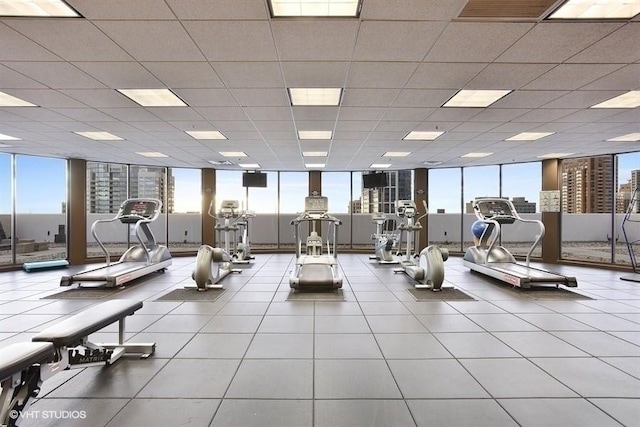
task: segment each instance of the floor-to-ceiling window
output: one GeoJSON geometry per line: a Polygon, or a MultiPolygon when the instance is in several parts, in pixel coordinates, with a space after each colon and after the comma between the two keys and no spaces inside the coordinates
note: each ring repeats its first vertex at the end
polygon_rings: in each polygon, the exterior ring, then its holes
{"type": "Polygon", "coordinates": [[[159,244],[167,245],[167,213],[172,212],[174,208],[175,182],[173,175],[164,167],[133,165],[129,166],[129,198],[150,198],[159,199],[162,203],[162,208],[161,213],[156,220],[148,225],[159,244]]]}
{"type": "MultiPolygon", "coordinates": [[[[463,168],[463,190],[464,212],[462,226],[463,250],[474,244],[471,229],[472,224],[477,220],[473,207],[474,201],[479,198],[500,196],[500,187],[499,166],[495,165],[485,166],[467,167],[463,168]]],[[[509,228],[509,225],[504,226],[509,228]]]]}
{"type": "MultiPolygon", "coordinates": [[[[97,221],[114,218],[123,202],[128,198],[128,166],[123,164],[92,162],[86,162],[86,177],[87,239],[86,254],[88,258],[105,256],[91,232],[92,225],[97,221]]],[[[122,254],[128,248],[128,226],[118,221],[102,222],[96,225],[95,232],[104,245],[110,255],[117,256],[122,254]]]]}
{"type": "MultiPolygon", "coordinates": [[[[338,244],[342,247],[349,247],[351,244],[351,217],[350,213],[351,199],[350,172],[330,172],[326,173],[322,173],[322,187],[321,191],[322,195],[328,197],[329,207],[329,213],[334,216],[342,220],[342,225],[338,227],[338,244]]],[[[327,228],[325,223],[325,230],[327,228]]]]}
{"type": "Polygon", "coordinates": [[[640,156],[640,152],[618,154],[616,159],[618,170],[616,188],[616,194],[615,203],[616,207],[614,231],[615,241],[614,262],[617,264],[629,265],[631,262],[631,257],[629,251],[629,246],[635,255],[636,262],[640,262],[640,199],[640,156]],[[636,243],[627,246],[627,241],[636,243]],[[635,192],[636,199],[631,202],[635,192]],[[626,216],[626,221],[623,228],[623,224],[626,216]]]}
{"type": "MultiPolygon", "coordinates": [[[[508,199],[512,202],[519,216],[524,219],[541,221],[541,216],[539,204],[539,196],[542,186],[542,164],[538,162],[503,165],[501,169],[501,197],[508,199]]],[[[525,256],[540,232],[539,224],[516,221],[514,224],[502,226],[502,245],[514,255],[525,256]]],[[[542,257],[542,244],[541,242],[531,255],[535,257],[542,257]]]]}
{"type": "Polygon", "coordinates": [[[67,190],[66,175],[67,161],[62,159],[20,155],[16,155],[16,192],[15,201],[16,220],[15,237],[16,263],[39,261],[55,259],[66,259],[66,239],[67,235],[66,212],[67,190]]]}
{"type": "Polygon", "coordinates": [[[278,172],[264,172],[267,176],[266,187],[252,187],[248,188],[247,208],[255,214],[254,218],[249,219],[249,240],[252,249],[256,248],[265,249],[272,249],[277,248],[278,242],[278,172]]]}
{"type": "Polygon", "coordinates": [[[12,155],[3,153],[0,153],[0,265],[13,263],[12,256],[11,222],[12,220],[12,192],[11,188],[12,178],[12,170],[11,166],[12,160],[12,155]]]}
{"type": "Polygon", "coordinates": [[[617,169],[615,163],[615,156],[611,155],[569,159],[562,160],[561,186],[562,236],[562,258],[574,260],[608,263],[612,261],[612,245],[616,238],[612,233],[612,215],[615,195],[614,186],[617,181],[617,169]]]}
{"type": "Polygon", "coordinates": [[[461,245],[461,196],[462,192],[461,181],[461,168],[447,168],[445,169],[429,169],[428,174],[428,197],[427,201],[429,210],[428,227],[429,244],[436,244],[451,251],[458,252],[462,250],[461,245]]]}
{"type": "Polygon", "coordinates": [[[169,180],[173,180],[173,197],[172,208],[168,213],[168,220],[169,248],[171,253],[197,251],[202,242],[201,202],[202,198],[201,179],[201,171],[197,169],[168,168],[169,180]]]}
{"type": "MultiPolygon", "coordinates": [[[[279,172],[279,237],[280,247],[289,248],[293,248],[295,243],[293,226],[289,223],[300,213],[304,211],[305,197],[309,195],[309,172],[279,172]]],[[[308,224],[302,224],[300,230],[303,237],[308,233],[308,224]]]]}
{"type": "Polygon", "coordinates": [[[350,210],[352,214],[351,237],[352,248],[360,250],[365,249],[373,251],[374,245],[372,238],[372,234],[375,228],[371,220],[371,215],[368,209],[368,201],[370,198],[369,189],[363,189],[363,172],[351,172],[351,195],[350,210]],[[367,205],[365,208],[365,202],[367,205]]]}

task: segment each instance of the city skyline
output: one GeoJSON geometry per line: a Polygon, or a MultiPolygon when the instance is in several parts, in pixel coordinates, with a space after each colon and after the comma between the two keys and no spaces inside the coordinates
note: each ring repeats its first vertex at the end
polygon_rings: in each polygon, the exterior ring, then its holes
{"type": "MultiPolygon", "coordinates": [[[[61,213],[66,199],[66,161],[62,159],[18,155],[16,175],[16,213],[61,213]],[[48,191],[41,191],[44,184],[48,191]],[[22,195],[38,195],[32,197],[22,195]]],[[[538,202],[540,183],[540,162],[503,166],[503,197],[523,197],[530,201],[538,202]],[[505,172],[512,166],[518,167],[518,173],[505,179],[505,172]]],[[[175,179],[174,212],[199,212],[201,203],[200,170],[171,168],[175,179]]],[[[445,209],[445,213],[458,213],[462,211],[459,193],[460,168],[446,169],[430,169],[432,183],[435,176],[448,174],[458,177],[451,180],[451,186],[429,187],[430,212],[434,213],[439,209],[445,209]]],[[[497,170],[498,166],[480,166],[463,169],[465,174],[464,199],[467,203],[478,196],[498,195],[497,179],[487,179],[487,170],[497,170]],[[483,179],[490,185],[482,185],[483,179]]],[[[350,172],[323,172],[323,192],[329,197],[330,209],[335,212],[347,212],[351,201],[349,191],[344,191],[350,172]]],[[[305,172],[285,172],[281,174],[304,174],[305,180],[281,180],[281,211],[293,213],[302,211],[304,194],[309,190],[305,172]]],[[[241,186],[241,171],[218,170],[218,203],[225,198],[245,200],[246,189],[241,186]]],[[[271,179],[268,188],[249,188],[249,208],[259,213],[273,213],[277,211],[275,196],[277,190],[271,179]],[[254,206],[253,194],[259,198],[260,205],[254,206]]],[[[10,172],[9,155],[0,154],[0,184],[0,207],[0,214],[7,214],[11,212],[9,192],[10,172]]],[[[640,152],[618,155],[618,181],[615,188],[619,189],[631,179],[631,170],[640,170],[640,152]]],[[[276,172],[266,172],[274,177],[276,172]]]]}

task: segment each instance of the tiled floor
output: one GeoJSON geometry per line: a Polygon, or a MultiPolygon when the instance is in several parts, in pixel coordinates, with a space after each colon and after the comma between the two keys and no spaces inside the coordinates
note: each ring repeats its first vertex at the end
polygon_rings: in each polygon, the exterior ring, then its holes
{"type": "MultiPolygon", "coordinates": [[[[288,278],[293,256],[259,254],[251,267],[224,280],[226,290],[216,302],[155,302],[158,297],[191,281],[194,258],[176,258],[168,271],[126,289],[116,297],[144,300],[144,307],[127,323],[130,340],[157,343],[157,353],[147,360],[123,359],[110,367],[89,367],[62,372],[45,382],[39,399],[21,426],[263,426],[457,426],[581,426],[640,426],[640,284],[618,280],[621,273],[580,267],[555,267],[563,273],[578,276],[579,288],[565,297],[541,297],[534,292],[511,288],[466,270],[458,257],[446,261],[446,282],[474,297],[475,301],[416,301],[408,291],[412,285],[406,276],[393,273],[393,266],[377,265],[365,255],[340,255],[340,264],[344,279],[344,301],[289,300],[288,278]]],[[[34,333],[76,311],[86,309],[99,301],[40,299],[59,290],[60,271],[36,273],[13,272],[0,274],[0,345],[29,340],[34,333]]],[[[92,338],[113,340],[117,334],[114,325],[92,338]]]]}

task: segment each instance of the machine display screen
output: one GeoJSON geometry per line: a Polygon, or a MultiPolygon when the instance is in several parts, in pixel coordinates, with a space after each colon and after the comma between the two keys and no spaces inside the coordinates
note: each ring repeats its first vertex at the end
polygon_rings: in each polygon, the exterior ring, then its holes
{"type": "Polygon", "coordinates": [[[513,216],[512,212],[508,204],[502,201],[498,200],[492,200],[490,201],[482,201],[477,203],[478,208],[481,214],[486,218],[491,218],[497,216],[513,216]]]}
{"type": "Polygon", "coordinates": [[[123,208],[122,216],[132,215],[136,215],[141,216],[147,218],[151,218],[156,210],[157,204],[154,202],[146,200],[132,200],[127,202],[123,208]]]}
{"type": "Polygon", "coordinates": [[[323,196],[313,196],[311,197],[305,197],[305,211],[310,212],[328,212],[328,198],[323,196]]]}

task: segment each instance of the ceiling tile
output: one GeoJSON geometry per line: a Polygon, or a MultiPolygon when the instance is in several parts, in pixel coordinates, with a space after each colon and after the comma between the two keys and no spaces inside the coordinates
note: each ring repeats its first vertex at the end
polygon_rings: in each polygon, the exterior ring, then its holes
{"type": "Polygon", "coordinates": [[[255,106],[272,106],[276,107],[289,106],[290,102],[286,91],[283,87],[282,89],[232,89],[231,91],[242,107],[246,106],[248,107],[255,106]]]}
{"type": "Polygon", "coordinates": [[[640,89],[640,64],[630,64],[585,86],[581,89],[588,90],[636,90],[640,89]]]}
{"type": "Polygon", "coordinates": [[[522,88],[525,85],[543,74],[555,66],[552,64],[522,64],[516,63],[512,64],[502,63],[491,63],[468,83],[465,88],[477,90],[485,89],[509,89],[513,90],[522,88]]]}
{"type": "Polygon", "coordinates": [[[292,107],[293,114],[295,121],[304,120],[324,120],[335,121],[338,113],[339,107],[319,106],[300,106],[298,107],[292,107]]]}
{"type": "Polygon", "coordinates": [[[269,14],[264,0],[208,0],[204,2],[200,0],[166,0],[171,9],[179,19],[192,20],[238,20],[243,19],[252,20],[269,19],[269,14]]]}
{"type": "Polygon", "coordinates": [[[381,120],[387,108],[365,107],[342,107],[339,112],[339,120],[381,120]]]}
{"type": "Polygon", "coordinates": [[[361,14],[364,20],[413,20],[436,21],[453,19],[457,17],[468,0],[433,0],[426,2],[422,0],[406,0],[390,2],[387,0],[365,0],[361,14]]]}
{"type": "MultiPolygon", "coordinates": [[[[523,87],[523,89],[542,90],[574,90],[586,85],[601,77],[605,76],[622,66],[618,64],[560,64],[540,77],[523,87]]],[[[640,83],[640,76],[637,81],[640,83]]]]}
{"type": "Polygon", "coordinates": [[[163,84],[153,75],[139,64],[135,62],[77,62],[72,64],[82,70],[105,85],[113,89],[127,89],[134,88],[138,89],[155,88],[162,88],[163,84]]]}
{"type": "Polygon", "coordinates": [[[187,21],[182,23],[193,39],[209,61],[271,61],[278,60],[268,21],[253,21],[249,24],[244,21],[187,21]]]}
{"type": "Polygon", "coordinates": [[[537,90],[517,90],[495,102],[492,106],[496,108],[537,108],[549,103],[554,100],[569,93],[568,91],[537,90]]]}
{"type": "Polygon", "coordinates": [[[27,89],[46,88],[46,86],[7,67],[0,65],[0,89],[5,89],[3,88],[12,89],[12,88],[19,89],[27,89]]]}
{"type": "Polygon", "coordinates": [[[415,63],[374,62],[353,62],[351,66],[347,87],[356,88],[403,88],[419,64],[415,63]]]}
{"type": "Polygon", "coordinates": [[[212,63],[215,70],[227,87],[232,88],[268,88],[283,87],[284,83],[282,78],[282,74],[279,63],[275,62],[216,62],[212,63]]]}
{"type": "Polygon", "coordinates": [[[567,60],[567,62],[574,63],[626,63],[640,61],[640,52],[637,41],[640,40],[640,22],[634,22],[628,23],[595,43],[590,45],[578,53],[567,60]]]}
{"type": "Polygon", "coordinates": [[[342,103],[343,106],[362,106],[387,107],[391,105],[400,92],[400,89],[349,89],[344,92],[342,103]]]}
{"type": "Polygon", "coordinates": [[[55,61],[61,59],[38,44],[19,33],[3,23],[0,23],[0,40],[2,40],[2,49],[0,49],[0,61],[55,61]]]}
{"type": "Polygon", "coordinates": [[[394,107],[440,107],[458,91],[454,90],[441,90],[403,89],[393,104],[394,107]]]}
{"type": "Polygon", "coordinates": [[[350,60],[352,54],[359,22],[355,20],[338,19],[340,20],[272,20],[273,37],[277,46],[279,58],[283,61],[337,61],[350,60]]]}
{"type": "Polygon", "coordinates": [[[231,107],[228,106],[224,107],[196,107],[195,110],[203,117],[208,120],[214,121],[219,120],[247,120],[247,116],[244,111],[241,107],[231,107]]]}
{"type": "Polygon", "coordinates": [[[83,88],[102,88],[104,85],[72,65],[62,62],[13,62],[8,63],[9,67],[32,79],[37,81],[42,84],[51,88],[58,89],[83,88]]]}
{"type": "Polygon", "coordinates": [[[407,88],[434,89],[461,89],[477,74],[488,64],[476,63],[422,63],[415,72],[407,84],[407,88]]]}
{"type": "Polygon", "coordinates": [[[236,107],[239,105],[230,91],[226,89],[177,89],[173,91],[185,102],[192,107],[216,107],[227,106],[236,107]]]}
{"type": "Polygon", "coordinates": [[[252,120],[261,121],[265,120],[286,121],[292,119],[292,110],[290,106],[285,107],[246,107],[245,112],[252,120]]]}
{"type": "Polygon", "coordinates": [[[133,2],[129,0],[103,0],[99,1],[91,0],[72,0],[68,2],[83,16],[89,19],[116,19],[125,20],[148,19],[175,19],[175,16],[171,10],[164,1],[152,0],[137,0],[133,2]]]}
{"type": "Polygon", "coordinates": [[[62,93],[90,107],[99,108],[135,107],[137,104],[127,97],[112,89],[68,89],[59,91],[62,93]]]}
{"type": "Polygon", "coordinates": [[[421,61],[434,43],[444,28],[446,23],[436,22],[384,21],[363,21],[360,27],[353,60],[362,61],[421,61]]]}
{"type": "MultiPolygon", "coordinates": [[[[57,91],[49,89],[16,89],[4,91],[11,95],[25,100],[41,107],[61,107],[76,108],[84,106],[81,103],[57,91]]],[[[24,111],[35,110],[38,108],[28,107],[14,107],[14,111],[24,111]]]]}
{"type": "Polygon", "coordinates": [[[203,117],[199,114],[193,108],[185,107],[150,107],[146,110],[154,115],[159,118],[166,121],[198,121],[203,120],[203,117]]]}
{"type": "Polygon", "coordinates": [[[167,87],[176,89],[183,88],[221,88],[225,86],[215,72],[210,64],[206,62],[143,62],[143,67],[150,71],[160,81],[167,87]]]}
{"type": "Polygon", "coordinates": [[[413,108],[394,107],[387,109],[384,116],[384,120],[407,121],[421,121],[423,120],[436,110],[433,108],[413,108]]]}
{"type": "Polygon", "coordinates": [[[287,87],[344,87],[349,67],[349,62],[281,62],[285,83],[287,87]]]}
{"type": "Polygon", "coordinates": [[[588,108],[594,105],[624,93],[623,91],[590,91],[581,90],[577,91],[574,91],[555,100],[543,106],[543,108],[588,108]]]}

